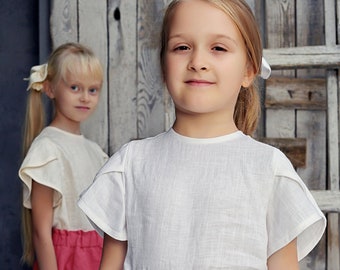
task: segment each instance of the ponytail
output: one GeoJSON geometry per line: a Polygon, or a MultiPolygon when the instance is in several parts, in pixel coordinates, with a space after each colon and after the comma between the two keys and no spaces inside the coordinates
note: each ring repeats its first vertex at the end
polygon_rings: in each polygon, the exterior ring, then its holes
{"type": "MultiPolygon", "coordinates": [[[[23,146],[22,152],[25,157],[34,139],[41,131],[45,125],[45,112],[43,102],[42,94],[42,89],[38,90],[31,88],[27,89],[29,90],[26,107],[26,116],[24,129],[23,136],[23,146]]],[[[31,209],[26,208],[22,206],[22,221],[23,253],[21,260],[22,263],[32,266],[35,258],[34,251],[32,235],[32,226],[31,209]]]]}
{"type": "Polygon", "coordinates": [[[247,135],[252,135],[256,129],[261,110],[260,101],[259,95],[257,87],[253,84],[248,88],[241,88],[237,101],[234,112],[234,120],[237,128],[247,135]]]}
{"type": "MultiPolygon", "coordinates": [[[[24,130],[23,149],[23,155],[25,156],[34,139],[41,131],[45,125],[45,113],[43,105],[42,96],[42,92],[40,91],[30,90],[27,102],[26,113],[26,117],[24,130]]],[[[34,261],[34,251],[32,235],[32,226],[31,209],[26,208],[22,206],[22,225],[23,247],[23,255],[21,261],[27,265],[32,266],[34,261]]]]}

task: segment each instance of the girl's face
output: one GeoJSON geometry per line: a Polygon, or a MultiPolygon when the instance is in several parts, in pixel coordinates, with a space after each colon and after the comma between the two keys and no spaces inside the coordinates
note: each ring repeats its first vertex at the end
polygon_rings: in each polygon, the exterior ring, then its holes
{"type": "Polygon", "coordinates": [[[167,49],[165,53],[165,60],[164,77],[170,94],[174,101],[177,113],[194,114],[220,114],[232,120],[235,105],[241,85],[248,88],[254,77],[253,71],[248,66],[246,50],[242,36],[233,22],[223,11],[204,1],[186,0],[180,3],[173,12],[170,23],[167,49]]]}
{"type": "Polygon", "coordinates": [[[87,73],[73,74],[72,76],[68,73],[65,78],[61,78],[55,85],[50,84],[47,88],[46,94],[51,98],[54,99],[55,105],[55,117],[52,124],[58,127],[71,132],[78,129],[80,125],[80,123],[87,119],[94,111],[98,103],[101,86],[101,81],[94,79],[92,75],[87,73]]]}

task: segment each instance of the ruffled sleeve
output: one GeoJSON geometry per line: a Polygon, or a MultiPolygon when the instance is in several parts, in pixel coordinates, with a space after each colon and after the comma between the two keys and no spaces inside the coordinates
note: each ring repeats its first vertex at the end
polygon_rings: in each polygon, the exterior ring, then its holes
{"type": "Polygon", "coordinates": [[[115,154],[107,162],[98,173],[92,185],[82,193],[78,202],[78,205],[88,218],[93,226],[99,234],[103,236],[105,233],[118,240],[123,241],[127,240],[125,210],[125,194],[124,171],[124,164],[128,147],[125,145],[115,154]]]}
{"type": "Polygon", "coordinates": [[[54,195],[53,202],[53,206],[56,207],[61,201],[62,195],[62,191],[61,182],[63,178],[62,173],[64,170],[63,165],[58,157],[58,151],[56,145],[52,143],[52,142],[45,138],[45,139],[34,141],[31,146],[19,170],[19,176],[23,183],[23,205],[27,208],[31,208],[31,202],[32,180],[36,181],[38,183],[46,186],[51,188],[55,190],[54,195]]]}
{"type": "Polygon", "coordinates": [[[274,166],[276,167],[274,188],[272,196],[268,206],[267,226],[268,228],[268,257],[286,245],[297,237],[298,260],[302,259],[312,250],[322,237],[326,226],[326,220],[307,187],[295,171],[290,162],[282,152],[278,151],[274,153],[274,166]]]}

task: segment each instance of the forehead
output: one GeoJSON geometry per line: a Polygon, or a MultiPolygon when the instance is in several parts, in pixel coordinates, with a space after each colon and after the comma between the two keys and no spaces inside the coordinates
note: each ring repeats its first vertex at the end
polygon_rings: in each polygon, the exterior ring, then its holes
{"type": "Polygon", "coordinates": [[[96,61],[92,59],[70,56],[72,57],[66,57],[62,63],[61,72],[60,74],[62,78],[68,80],[72,78],[84,77],[88,77],[92,79],[101,80],[103,75],[102,70],[99,63],[96,61]]]}
{"type": "Polygon", "coordinates": [[[185,33],[194,33],[198,35],[202,35],[206,34],[213,35],[226,35],[236,39],[241,38],[241,34],[233,21],[230,16],[221,9],[217,7],[210,3],[204,1],[198,0],[184,0],[179,3],[175,8],[169,22],[169,36],[174,35],[185,33]]]}

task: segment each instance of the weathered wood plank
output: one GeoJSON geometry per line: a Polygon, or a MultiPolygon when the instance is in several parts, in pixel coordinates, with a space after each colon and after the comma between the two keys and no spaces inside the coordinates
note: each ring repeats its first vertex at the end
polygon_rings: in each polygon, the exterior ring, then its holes
{"type": "MultiPolygon", "coordinates": [[[[77,2],[77,1],[66,0],[58,1],[52,1],[51,24],[51,33],[53,46],[54,48],[66,42],[80,42],[92,48],[101,61],[104,67],[104,71],[106,71],[107,58],[105,46],[106,46],[106,39],[101,37],[106,36],[106,17],[101,15],[106,13],[105,1],[102,0],[95,3],[93,1],[85,0],[77,2]],[[94,26],[99,31],[90,31],[94,26]],[[87,20],[90,16],[93,20],[87,20]]],[[[106,72],[104,75],[104,82],[100,101],[96,112],[86,121],[82,125],[82,131],[85,136],[97,142],[103,149],[107,151],[108,145],[107,139],[108,133],[107,128],[108,124],[107,113],[106,115],[107,107],[106,103],[107,93],[106,72]]]]}
{"type": "MultiPolygon", "coordinates": [[[[270,0],[265,2],[265,8],[267,11],[266,16],[267,43],[264,47],[271,48],[291,47],[295,45],[295,19],[294,0],[289,0],[285,1],[281,0],[270,0]]],[[[266,129],[265,134],[266,137],[281,138],[293,138],[295,133],[295,110],[278,110],[266,109],[265,114],[266,115],[265,124],[266,129]]],[[[279,76],[284,76],[291,77],[295,75],[294,71],[286,71],[278,70],[272,72],[272,77],[279,76]]],[[[271,60],[265,54],[266,61],[271,60]]]]}
{"type": "Polygon", "coordinates": [[[53,0],[51,3],[51,16],[50,23],[52,44],[53,48],[55,48],[64,43],[69,42],[74,42],[78,41],[78,24],[77,2],[73,0],[53,0]]]}
{"type": "Polygon", "coordinates": [[[338,190],[311,190],[311,192],[318,205],[323,212],[330,213],[340,213],[340,191],[338,190]]]}
{"type": "MultiPolygon", "coordinates": [[[[339,190],[339,134],[338,127],[339,129],[338,114],[338,91],[337,89],[338,85],[336,71],[327,71],[328,109],[328,176],[328,183],[329,189],[334,190],[339,190]]],[[[328,217],[328,259],[329,269],[340,269],[339,242],[339,215],[329,214],[328,217]]]]}
{"type": "MultiPolygon", "coordinates": [[[[252,9],[257,22],[259,28],[262,41],[265,41],[266,34],[265,31],[266,20],[264,0],[250,0],[252,1],[247,1],[248,3],[252,9]]],[[[265,108],[262,102],[261,107],[261,113],[257,128],[254,135],[257,137],[264,137],[265,135],[265,108]]],[[[265,100],[265,83],[263,79],[260,79],[258,85],[260,98],[262,101],[265,100]]],[[[267,44],[263,44],[264,47],[267,44]]]]}
{"type": "MultiPolygon", "coordinates": [[[[297,172],[310,189],[325,189],[326,185],[326,134],[325,130],[326,115],[325,111],[327,104],[326,98],[325,69],[306,68],[296,70],[297,79],[301,83],[290,93],[296,105],[296,136],[307,138],[307,154],[306,159],[307,165],[303,168],[297,168],[297,172]],[[307,78],[313,78],[308,81],[307,78]],[[316,110],[325,110],[323,111],[314,111],[316,110]]],[[[324,45],[324,31],[323,0],[296,0],[296,46],[307,46],[324,45]]],[[[321,270],[326,269],[326,260],[327,240],[324,236],[323,238],[308,256],[301,262],[300,266],[301,270],[313,269],[317,269],[321,270]]]]}
{"type": "MultiPolygon", "coordinates": [[[[265,2],[265,9],[270,12],[266,13],[266,17],[267,43],[264,47],[271,48],[275,48],[290,47],[295,45],[295,8],[294,10],[295,0],[269,0],[265,2]]],[[[295,134],[295,111],[287,109],[279,110],[266,109],[265,114],[266,117],[265,122],[265,137],[285,138],[293,138],[295,134]]],[[[280,76],[291,77],[295,77],[295,71],[287,71],[277,70],[272,72],[272,77],[280,76]]],[[[271,59],[264,54],[266,59],[269,60],[271,59]]],[[[266,49],[263,51],[270,50],[271,49],[266,49]]]]}
{"type": "Polygon", "coordinates": [[[298,110],[296,117],[296,127],[297,125],[296,136],[298,137],[307,139],[307,143],[306,168],[297,168],[298,173],[305,182],[310,189],[326,189],[327,184],[326,181],[326,167],[327,158],[326,135],[326,111],[318,111],[298,110]]]}
{"type": "MultiPolygon", "coordinates": [[[[310,46],[323,45],[325,44],[324,33],[324,21],[323,0],[296,0],[296,24],[297,46],[310,46]]],[[[315,69],[305,68],[307,69],[297,70],[297,77],[324,77],[325,75],[325,69],[315,69]]]]}
{"type": "Polygon", "coordinates": [[[340,0],[337,0],[336,3],[337,10],[336,13],[338,15],[336,19],[337,19],[336,23],[337,27],[336,26],[337,36],[337,44],[339,44],[340,38],[340,15],[339,17],[340,11],[340,0]]]}
{"type": "MultiPolygon", "coordinates": [[[[297,168],[297,172],[309,188],[312,189],[324,190],[326,187],[326,111],[318,111],[298,110],[296,113],[296,136],[306,138],[307,140],[307,149],[306,164],[305,168],[297,168]]],[[[307,257],[300,262],[300,270],[315,269],[322,270],[326,269],[327,253],[326,255],[327,247],[327,238],[325,234],[319,243],[307,257]]]]}
{"type": "Polygon", "coordinates": [[[289,108],[296,109],[319,110],[326,110],[327,106],[326,83],[325,79],[309,79],[293,78],[276,77],[269,79],[266,83],[266,90],[265,107],[275,109],[289,108]]]}
{"type": "Polygon", "coordinates": [[[95,141],[108,153],[108,105],[107,98],[108,100],[107,66],[108,68],[107,42],[106,38],[107,34],[107,16],[106,18],[107,11],[106,0],[90,1],[92,0],[78,0],[78,21],[79,25],[78,29],[78,41],[83,44],[90,47],[101,61],[104,72],[103,87],[102,85],[101,96],[97,108],[93,115],[82,124],[82,130],[85,136],[95,141]]]}
{"type": "Polygon", "coordinates": [[[267,109],[266,112],[266,137],[283,138],[294,138],[295,136],[295,110],[275,109],[276,110],[271,109],[267,109]]]}
{"type": "Polygon", "coordinates": [[[137,69],[138,79],[137,108],[137,121],[138,137],[141,138],[151,136],[157,134],[165,130],[165,119],[164,114],[165,110],[164,105],[164,87],[159,64],[159,47],[160,43],[159,36],[160,30],[165,4],[161,1],[155,1],[151,2],[146,0],[142,0],[138,2],[138,18],[137,22],[138,36],[137,52],[138,56],[138,71],[137,69]]]}
{"type": "MultiPolygon", "coordinates": [[[[295,0],[266,0],[265,3],[265,10],[270,11],[266,13],[266,17],[267,43],[264,47],[269,48],[284,48],[291,47],[295,46],[296,42],[295,27],[295,0]]],[[[295,76],[295,70],[276,70],[273,67],[272,76],[289,76],[287,77],[295,76]]],[[[270,61],[267,61],[272,65],[271,58],[264,53],[265,58],[270,61]]]]}
{"type": "Polygon", "coordinates": [[[340,45],[334,45],[332,46],[306,46],[298,47],[286,48],[264,49],[263,53],[265,57],[273,69],[280,69],[303,68],[337,68],[340,64],[340,45]]]}
{"type": "Polygon", "coordinates": [[[265,143],[273,146],[281,150],[289,159],[292,163],[294,167],[305,167],[306,163],[306,145],[307,143],[305,138],[270,138],[266,137],[264,138],[259,138],[258,140],[265,143]]]}
{"type": "Polygon", "coordinates": [[[109,152],[113,153],[123,144],[133,139],[137,138],[137,111],[136,107],[137,91],[137,51],[136,53],[137,42],[136,38],[137,34],[136,30],[137,18],[137,0],[122,1],[120,0],[110,0],[108,3],[108,35],[109,51],[108,59],[109,63],[108,78],[108,82],[110,91],[109,96],[109,138],[109,152]]]}
{"type": "Polygon", "coordinates": [[[267,23],[266,21],[267,29],[267,37],[268,47],[276,47],[280,48],[287,47],[291,47],[295,46],[295,0],[266,0],[266,10],[271,12],[267,12],[267,23]]]}
{"type": "MultiPolygon", "coordinates": [[[[328,106],[328,187],[332,190],[339,190],[339,120],[338,103],[339,105],[338,94],[338,77],[335,70],[329,70],[327,73],[327,84],[328,106]]],[[[328,252],[327,263],[329,269],[340,269],[339,238],[339,214],[328,214],[328,221],[327,233],[328,243],[328,247],[327,254],[328,252]]],[[[335,6],[336,2],[333,0],[325,1],[325,37],[326,45],[331,46],[336,45],[336,37],[335,20],[336,16],[335,11],[335,6]]]]}

